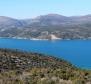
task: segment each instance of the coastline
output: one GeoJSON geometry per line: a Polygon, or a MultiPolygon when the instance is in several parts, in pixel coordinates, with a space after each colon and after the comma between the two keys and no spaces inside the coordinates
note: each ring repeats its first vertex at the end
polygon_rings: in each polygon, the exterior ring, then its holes
{"type": "Polygon", "coordinates": [[[36,40],[34,41],[39,40],[44,40],[47,41],[45,40],[49,41],[48,40],[52,41],[57,40],[91,40],[91,38],[85,38],[73,39],[68,38],[68,39],[59,38],[55,39],[43,39],[33,38],[29,38],[17,37],[0,37],[1,38],[5,38],[5,39],[9,38],[13,39],[17,39],[24,40],[22,39],[29,40],[36,40]]]}
{"type": "Polygon", "coordinates": [[[21,39],[34,40],[62,40],[62,38],[56,39],[43,39],[33,38],[29,38],[17,37],[0,37],[1,38],[6,38],[17,39],[21,39]]]}

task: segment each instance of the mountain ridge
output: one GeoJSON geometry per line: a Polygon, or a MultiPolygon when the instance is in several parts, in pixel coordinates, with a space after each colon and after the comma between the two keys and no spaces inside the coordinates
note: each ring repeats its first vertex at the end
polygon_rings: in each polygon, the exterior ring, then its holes
{"type": "MultiPolygon", "coordinates": [[[[10,20],[15,21],[17,21],[21,23],[22,25],[25,21],[26,24],[26,21],[30,21],[30,24],[34,22],[34,21],[37,22],[37,20],[48,20],[46,19],[53,21],[51,20],[56,20],[54,21],[58,20],[58,22],[59,22],[63,21],[61,22],[68,21],[74,21],[78,19],[78,20],[82,20],[80,19],[85,20],[86,20],[91,18],[91,14],[79,16],[65,16],[57,14],[49,14],[45,15],[41,15],[34,18],[24,19],[17,19],[6,16],[0,16],[0,23],[4,22],[4,25],[6,20],[6,22],[10,20]]],[[[90,21],[91,21],[91,20],[90,19],[90,21]]]]}
{"type": "Polygon", "coordinates": [[[43,38],[52,34],[59,38],[66,39],[90,39],[91,37],[91,15],[89,14],[90,15],[78,16],[70,16],[70,17],[57,14],[49,14],[45,15],[42,15],[35,18],[29,19],[23,19],[21,20],[3,16],[0,16],[0,37],[14,37],[19,38],[17,37],[26,38],[36,38],[42,36],[43,38]]]}

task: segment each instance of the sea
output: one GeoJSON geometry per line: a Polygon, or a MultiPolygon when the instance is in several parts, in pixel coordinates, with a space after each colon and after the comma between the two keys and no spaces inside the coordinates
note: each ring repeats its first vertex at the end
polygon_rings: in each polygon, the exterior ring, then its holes
{"type": "Polygon", "coordinates": [[[66,60],[76,66],[83,69],[91,69],[91,40],[35,40],[25,39],[21,39],[5,38],[0,38],[0,48],[15,49],[22,50],[20,51],[32,52],[41,53],[46,55],[53,56],[64,59],[65,60],[66,60]]]}

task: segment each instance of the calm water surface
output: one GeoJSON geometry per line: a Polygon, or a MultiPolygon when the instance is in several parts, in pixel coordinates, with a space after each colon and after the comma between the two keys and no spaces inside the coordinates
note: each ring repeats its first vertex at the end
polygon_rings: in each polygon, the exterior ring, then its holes
{"type": "Polygon", "coordinates": [[[26,51],[29,51],[42,53],[55,56],[60,57],[64,59],[69,61],[75,65],[82,68],[91,69],[91,40],[61,40],[55,41],[39,40],[28,40],[20,39],[22,40],[16,39],[4,38],[0,38],[0,48],[5,48],[18,49],[26,51]]]}

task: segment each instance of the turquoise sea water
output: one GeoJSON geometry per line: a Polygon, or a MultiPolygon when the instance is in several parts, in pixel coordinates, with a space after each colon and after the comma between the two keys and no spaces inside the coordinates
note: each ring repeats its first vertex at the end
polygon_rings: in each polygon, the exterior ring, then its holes
{"type": "Polygon", "coordinates": [[[26,51],[38,52],[41,53],[55,56],[60,57],[68,61],[81,68],[90,69],[91,69],[91,40],[58,40],[54,41],[42,40],[28,40],[20,39],[22,40],[17,39],[5,38],[0,38],[0,48],[5,48],[18,49],[26,51]]]}

